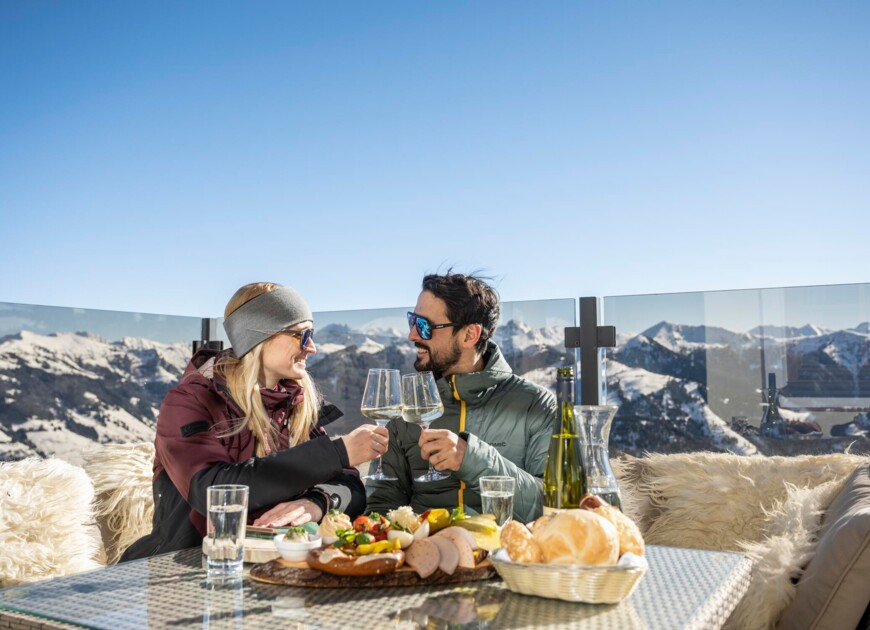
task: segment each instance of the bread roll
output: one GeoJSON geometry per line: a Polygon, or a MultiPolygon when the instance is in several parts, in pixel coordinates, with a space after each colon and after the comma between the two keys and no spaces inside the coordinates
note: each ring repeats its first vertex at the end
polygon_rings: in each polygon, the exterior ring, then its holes
{"type": "Polygon", "coordinates": [[[533,536],[541,550],[545,562],[552,563],[577,564],[589,566],[605,566],[617,564],[619,556],[619,540],[616,528],[607,520],[591,511],[581,510],[559,513],[542,526],[536,528],[533,536]]]}
{"type": "Polygon", "coordinates": [[[526,526],[515,521],[511,520],[506,523],[501,530],[500,539],[501,546],[507,551],[510,557],[513,562],[530,563],[539,563],[543,561],[541,550],[534,539],[532,534],[526,526]]]}
{"type": "Polygon", "coordinates": [[[556,513],[555,512],[551,512],[540,517],[528,525],[528,527],[533,534],[538,528],[542,527],[554,517],[556,513]]]}
{"type": "Polygon", "coordinates": [[[639,555],[643,555],[645,550],[644,542],[639,529],[635,523],[621,511],[605,503],[599,507],[593,509],[592,511],[605,519],[615,526],[618,535],[619,543],[619,555],[629,552],[639,555]]]}

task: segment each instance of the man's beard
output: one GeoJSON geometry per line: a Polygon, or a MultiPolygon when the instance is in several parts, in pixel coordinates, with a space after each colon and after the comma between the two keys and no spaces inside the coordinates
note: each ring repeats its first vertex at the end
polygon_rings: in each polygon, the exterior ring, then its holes
{"type": "Polygon", "coordinates": [[[442,375],[452,369],[459,363],[461,356],[461,348],[457,338],[449,351],[443,354],[439,354],[433,353],[430,347],[422,343],[415,342],[415,347],[425,349],[428,353],[428,362],[418,358],[415,360],[414,367],[416,371],[431,371],[438,375],[442,375]]]}

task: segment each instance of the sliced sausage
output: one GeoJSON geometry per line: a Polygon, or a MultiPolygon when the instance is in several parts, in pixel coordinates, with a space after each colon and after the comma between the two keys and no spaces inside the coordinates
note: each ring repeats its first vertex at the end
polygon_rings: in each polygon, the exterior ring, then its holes
{"type": "Polygon", "coordinates": [[[459,562],[459,552],[453,541],[445,537],[430,537],[429,539],[437,546],[440,556],[439,568],[446,574],[451,575],[455,572],[459,562]]]}
{"type": "Polygon", "coordinates": [[[477,543],[475,537],[469,530],[456,526],[450,526],[436,533],[435,536],[448,536],[454,539],[458,537],[464,539],[472,549],[477,548],[477,543]]]}
{"type": "Polygon", "coordinates": [[[415,541],[412,545],[405,550],[405,560],[406,564],[414,569],[422,579],[428,577],[438,569],[440,561],[440,553],[438,548],[430,538],[424,538],[415,541]]]}
{"type": "Polygon", "coordinates": [[[469,544],[467,537],[474,541],[473,535],[463,529],[456,527],[450,527],[438,532],[435,536],[435,538],[443,537],[448,539],[453,543],[457,550],[458,554],[458,566],[464,568],[475,568],[475,560],[473,551],[473,547],[469,544]]]}

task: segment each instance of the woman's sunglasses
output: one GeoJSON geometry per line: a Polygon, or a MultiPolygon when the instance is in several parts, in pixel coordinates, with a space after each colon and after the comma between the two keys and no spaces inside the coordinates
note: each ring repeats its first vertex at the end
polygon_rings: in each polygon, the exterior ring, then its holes
{"type": "Polygon", "coordinates": [[[429,322],[429,320],[412,312],[408,312],[407,317],[409,326],[409,330],[414,328],[416,326],[417,334],[424,340],[431,340],[432,336],[432,331],[437,329],[449,327],[457,327],[461,324],[449,323],[434,325],[429,322]]]}
{"type": "Polygon", "coordinates": [[[285,333],[292,335],[296,337],[300,340],[300,347],[304,349],[313,341],[314,333],[313,327],[312,329],[307,328],[302,330],[284,330],[285,333]]]}

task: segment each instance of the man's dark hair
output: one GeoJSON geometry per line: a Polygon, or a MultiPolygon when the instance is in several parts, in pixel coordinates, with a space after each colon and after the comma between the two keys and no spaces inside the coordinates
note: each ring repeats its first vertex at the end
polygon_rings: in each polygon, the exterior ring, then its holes
{"type": "Polygon", "coordinates": [[[497,325],[500,313],[499,298],[495,290],[481,278],[474,275],[458,274],[448,270],[445,275],[429,274],[423,278],[422,289],[430,292],[445,302],[449,321],[462,326],[470,324],[480,324],[482,328],[480,337],[475,347],[479,352],[483,352],[497,325]]]}

